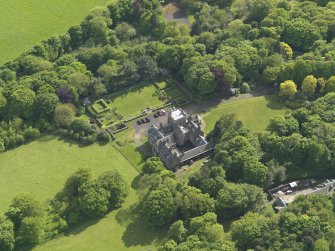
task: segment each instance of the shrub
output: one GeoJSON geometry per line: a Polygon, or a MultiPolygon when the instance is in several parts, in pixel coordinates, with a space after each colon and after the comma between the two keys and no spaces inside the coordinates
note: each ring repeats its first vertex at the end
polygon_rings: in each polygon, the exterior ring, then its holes
{"type": "Polygon", "coordinates": [[[242,94],[245,93],[250,93],[251,91],[250,87],[248,83],[245,82],[241,84],[240,91],[242,94]]]}
{"type": "Polygon", "coordinates": [[[110,134],[104,131],[100,131],[97,136],[97,139],[101,142],[105,143],[109,143],[111,141],[111,137],[110,134]]]}

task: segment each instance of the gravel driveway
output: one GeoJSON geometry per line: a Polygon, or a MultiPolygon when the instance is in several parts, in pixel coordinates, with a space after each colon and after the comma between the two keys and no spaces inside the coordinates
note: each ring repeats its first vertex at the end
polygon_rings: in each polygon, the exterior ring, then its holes
{"type": "Polygon", "coordinates": [[[138,126],[137,121],[136,119],[132,125],[135,129],[135,139],[136,143],[139,143],[142,136],[146,136],[147,134],[148,129],[152,126],[150,125],[154,125],[158,127],[159,127],[161,123],[164,125],[167,123],[167,112],[166,114],[157,118],[154,118],[153,114],[145,117],[150,119],[150,122],[139,125],[138,126]]]}

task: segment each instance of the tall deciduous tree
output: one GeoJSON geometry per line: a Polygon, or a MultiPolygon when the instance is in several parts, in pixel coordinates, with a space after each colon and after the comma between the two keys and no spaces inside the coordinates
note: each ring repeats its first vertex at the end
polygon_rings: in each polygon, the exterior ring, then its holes
{"type": "Polygon", "coordinates": [[[305,95],[310,96],[314,94],[317,86],[317,79],[312,75],[310,75],[306,77],[302,83],[301,88],[302,91],[305,95]]]}
{"type": "Polygon", "coordinates": [[[28,245],[35,245],[41,243],[45,238],[45,223],[42,218],[38,217],[27,217],[22,220],[22,221],[21,225],[18,231],[18,242],[25,246],[28,245]]]}
{"type": "Polygon", "coordinates": [[[14,249],[15,239],[14,229],[14,225],[10,220],[6,219],[0,219],[0,250],[9,251],[10,251],[14,249]]]}
{"type": "Polygon", "coordinates": [[[217,198],[216,205],[217,213],[219,217],[224,218],[232,218],[240,216],[244,214],[249,211],[257,210],[264,206],[266,201],[266,196],[263,192],[262,189],[254,185],[245,184],[241,184],[227,183],[225,187],[219,191],[217,198]]]}
{"type": "Polygon", "coordinates": [[[78,190],[79,192],[79,203],[80,207],[84,212],[86,214],[91,217],[95,217],[102,216],[107,213],[109,208],[109,204],[110,192],[105,189],[101,186],[97,180],[92,180],[94,181],[89,181],[80,186],[78,190]]]}
{"type": "Polygon", "coordinates": [[[74,108],[70,105],[66,104],[64,104],[59,106],[55,108],[54,118],[55,124],[59,127],[66,127],[70,126],[75,116],[75,112],[74,108]]]}
{"type": "Polygon", "coordinates": [[[33,105],[33,104],[35,100],[35,94],[32,90],[25,86],[18,86],[12,93],[12,94],[9,101],[9,111],[12,116],[17,116],[26,118],[30,118],[33,105]]]}
{"type": "Polygon", "coordinates": [[[181,193],[176,195],[176,201],[181,213],[185,219],[202,215],[203,214],[214,211],[214,200],[207,194],[203,194],[199,189],[192,187],[186,187],[181,193]]]}
{"type": "Polygon", "coordinates": [[[156,190],[151,191],[145,199],[143,205],[142,213],[147,222],[154,227],[159,227],[167,224],[171,222],[175,218],[176,212],[176,208],[174,200],[172,194],[170,190],[164,187],[163,187],[156,190]]]}
{"type": "Polygon", "coordinates": [[[129,189],[128,185],[127,183],[119,172],[115,170],[111,171],[108,171],[100,175],[98,179],[99,184],[106,190],[110,193],[109,200],[109,208],[112,209],[118,208],[122,206],[122,204],[125,200],[126,196],[128,195],[129,189]]]}
{"type": "Polygon", "coordinates": [[[297,91],[297,87],[295,83],[291,80],[288,80],[280,84],[280,91],[279,95],[286,98],[292,98],[295,94],[297,91]]]}

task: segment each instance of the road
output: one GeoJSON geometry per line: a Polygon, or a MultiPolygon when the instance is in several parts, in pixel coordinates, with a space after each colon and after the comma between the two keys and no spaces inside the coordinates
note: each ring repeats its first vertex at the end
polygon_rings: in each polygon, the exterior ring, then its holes
{"type": "Polygon", "coordinates": [[[198,104],[189,104],[191,105],[185,107],[184,110],[189,113],[198,114],[202,114],[207,112],[207,110],[221,104],[229,103],[234,101],[252,98],[266,95],[276,93],[274,88],[266,88],[262,89],[256,90],[250,93],[242,94],[235,96],[224,98],[218,99],[220,98],[209,99],[198,104]]]}

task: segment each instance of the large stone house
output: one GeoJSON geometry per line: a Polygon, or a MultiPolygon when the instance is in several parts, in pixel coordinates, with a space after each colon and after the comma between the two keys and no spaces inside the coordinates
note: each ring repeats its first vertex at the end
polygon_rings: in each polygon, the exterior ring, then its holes
{"type": "Polygon", "coordinates": [[[197,115],[190,115],[181,109],[172,108],[168,110],[167,125],[161,125],[160,128],[153,125],[149,128],[148,133],[149,142],[152,147],[152,150],[154,154],[159,156],[162,161],[169,170],[174,170],[181,165],[190,161],[207,153],[213,149],[213,145],[207,141],[201,128],[201,118],[197,115]]]}

